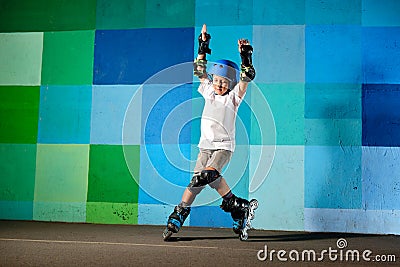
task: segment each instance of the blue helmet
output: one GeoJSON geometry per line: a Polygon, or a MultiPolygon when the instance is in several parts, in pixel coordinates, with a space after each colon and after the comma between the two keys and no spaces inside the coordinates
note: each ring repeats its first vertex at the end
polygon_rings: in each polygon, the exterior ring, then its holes
{"type": "Polygon", "coordinates": [[[214,62],[212,62],[212,65],[209,70],[208,73],[212,75],[215,75],[223,77],[229,80],[230,82],[230,89],[231,89],[238,83],[239,77],[239,69],[236,63],[233,62],[229,60],[222,59],[214,62]]]}

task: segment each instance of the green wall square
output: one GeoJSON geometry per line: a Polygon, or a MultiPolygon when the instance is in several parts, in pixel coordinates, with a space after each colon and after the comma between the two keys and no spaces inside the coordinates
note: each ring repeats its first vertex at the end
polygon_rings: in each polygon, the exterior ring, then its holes
{"type": "Polygon", "coordinates": [[[193,27],[195,23],[195,0],[167,0],[163,1],[157,0],[147,0],[146,3],[146,27],[151,28],[163,28],[186,27],[193,27]]]}
{"type": "Polygon", "coordinates": [[[0,86],[0,143],[17,143],[34,144],[37,142],[39,109],[39,103],[40,87],[7,86],[0,86]]]}
{"type": "Polygon", "coordinates": [[[1,171],[0,188],[0,200],[13,201],[33,201],[34,197],[35,176],[36,158],[36,145],[28,144],[0,144],[0,167],[1,171]]]}
{"type": "Polygon", "coordinates": [[[119,0],[117,5],[113,1],[106,0],[97,0],[96,25],[96,29],[120,29],[145,28],[145,17],[146,1],[140,0],[119,0]]]}
{"type": "MultiPolygon", "coordinates": [[[[257,84],[257,86],[266,100],[271,110],[276,130],[276,145],[304,145],[304,106],[305,96],[303,83],[278,83],[276,84],[257,84]]],[[[268,141],[262,141],[260,135],[260,131],[258,130],[260,121],[257,121],[252,118],[251,139],[251,144],[264,144],[262,145],[272,144],[268,138],[264,139],[268,141]]],[[[253,109],[257,110],[257,105],[263,104],[259,99],[258,95],[252,92],[252,99],[251,104],[253,109]]],[[[267,118],[261,118],[259,114],[255,114],[259,116],[258,120],[263,120],[267,118]]],[[[267,109],[267,107],[263,107],[262,108],[267,109]]]]}
{"type": "Polygon", "coordinates": [[[5,32],[20,32],[24,31],[29,32],[42,32],[56,30],[77,30],[94,29],[95,27],[96,9],[96,0],[87,0],[83,1],[79,0],[34,0],[23,0],[11,1],[0,1],[0,31],[5,32]]]}
{"type": "Polygon", "coordinates": [[[138,224],[138,203],[115,203],[93,202],[88,202],[86,209],[86,222],[91,223],[114,224],[138,224]]]}
{"type": "Polygon", "coordinates": [[[42,85],[52,84],[53,85],[63,85],[67,84],[82,85],[92,84],[93,76],[94,48],[94,41],[95,31],[71,31],[69,32],[46,32],[44,36],[42,76],[42,85]]]}
{"type": "Polygon", "coordinates": [[[36,177],[35,190],[35,202],[54,202],[65,203],[63,202],[79,203],[86,202],[88,169],[89,149],[89,145],[46,145],[38,144],[37,151],[36,177]]]}
{"type": "Polygon", "coordinates": [[[99,202],[122,203],[138,203],[138,192],[139,188],[137,183],[139,175],[140,153],[140,146],[135,146],[103,145],[90,145],[90,152],[89,176],[88,191],[88,202],[99,202]],[[129,168],[125,160],[124,150],[129,151],[129,168]],[[131,169],[135,173],[130,173],[131,169]]]}
{"type": "Polygon", "coordinates": [[[42,60],[43,42],[43,33],[4,33],[0,35],[0,62],[3,62],[0,65],[0,84],[5,85],[40,85],[42,60]]]}

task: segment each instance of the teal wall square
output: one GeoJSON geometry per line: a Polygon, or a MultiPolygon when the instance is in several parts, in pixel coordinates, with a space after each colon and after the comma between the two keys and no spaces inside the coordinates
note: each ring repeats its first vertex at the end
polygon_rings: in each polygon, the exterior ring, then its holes
{"type": "Polygon", "coordinates": [[[0,219],[11,220],[33,220],[33,201],[4,201],[0,200],[0,219]]]}
{"type": "Polygon", "coordinates": [[[310,119],[314,118],[329,119],[360,119],[362,110],[361,104],[362,90],[361,84],[321,83],[307,83],[305,86],[305,118],[310,119]]]}
{"type": "Polygon", "coordinates": [[[279,0],[253,0],[253,24],[258,25],[301,25],[305,24],[305,0],[287,0],[283,1],[279,0]]]}
{"type": "Polygon", "coordinates": [[[277,142],[277,131],[276,124],[272,108],[272,104],[266,95],[265,90],[264,90],[267,86],[262,84],[250,83],[250,94],[251,109],[250,120],[250,144],[255,145],[262,145],[260,144],[269,145],[275,145],[277,142]]]}
{"type": "Polygon", "coordinates": [[[146,1],[142,0],[119,0],[117,5],[116,3],[106,0],[97,0],[96,13],[96,29],[124,29],[141,28],[145,27],[146,9],[146,1]]]}
{"type": "Polygon", "coordinates": [[[342,24],[348,25],[353,24],[357,25],[361,24],[361,20],[362,4],[363,0],[331,0],[327,1],[313,0],[305,0],[305,21],[307,25],[318,24],[324,24],[328,25],[335,24],[337,25],[342,24]]]}
{"type": "Polygon", "coordinates": [[[196,0],[166,0],[162,1],[158,0],[146,0],[146,10],[145,23],[146,27],[151,28],[168,28],[189,27],[193,27],[195,23],[195,4],[196,0]]]}
{"type": "Polygon", "coordinates": [[[228,26],[237,25],[252,25],[253,4],[253,0],[222,0],[218,1],[208,0],[203,0],[201,1],[196,1],[195,6],[195,12],[196,16],[195,18],[196,26],[200,26],[205,23],[208,25],[230,25],[228,26]]]}
{"type": "Polygon", "coordinates": [[[251,106],[252,100],[252,96],[251,98],[252,93],[255,83],[250,83],[239,107],[236,118],[236,126],[235,137],[236,145],[249,145],[251,140],[251,119],[253,115],[252,104],[251,106]]]}
{"type": "Polygon", "coordinates": [[[362,26],[400,26],[400,2],[397,0],[387,0],[383,1],[369,0],[362,0],[362,26]]]}
{"type": "Polygon", "coordinates": [[[0,58],[0,78],[0,85],[40,85],[41,79],[42,56],[43,46],[43,38],[44,34],[41,32],[36,33],[0,33],[0,58]]]}
{"type": "Polygon", "coordinates": [[[40,104],[38,138],[38,143],[73,144],[90,144],[90,129],[92,97],[92,86],[42,86],[40,92],[40,104]]]}
{"type": "Polygon", "coordinates": [[[270,110],[268,112],[268,107],[260,101],[261,98],[257,95],[252,96],[252,107],[259,105],[267,115],[262,115],[255,113],[259,117],[252,123],[251,135],[252,137],[251,144],[261,144],[268,145],[272,144],[283,145],[300,145],[304,144],[304,84],[300,83],[279,84],[257,84],[261,93],[268,103],[270,110]],[[262,125],[258,126],[258,124],[265,124],[265,120],[268,119],[269,112],[272,112],[273,122],[269,123],[271,125],[262,125]],[[260,139],[260,131],[264,131],[265,139],[272,142],[266,142],[260,139]],[[271,140],[274,135],[274,131],[276,128],[276,139],[275,143],[271,140]]]}

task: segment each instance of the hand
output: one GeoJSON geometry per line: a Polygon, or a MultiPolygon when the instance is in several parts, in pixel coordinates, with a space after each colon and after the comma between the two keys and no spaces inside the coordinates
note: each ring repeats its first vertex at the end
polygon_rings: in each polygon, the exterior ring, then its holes
{"type": "Polygon", "coordinates": [[[247,39],[239,39],[238,41],[238,45],[239,53],[242,53],[245,46],[251,46],[249,40],[247,39]]]}
{"type": "Polygon", "coordinates": [[[207,39],[206,32],[207,34],[207,28],[206,24],[203,24],[202,30],[201,31],[202,41],[206,41],[207,39]]]}
{"type": "Polygon", "coordinates": [[[198,38],[199,45],[198,52],[199,55],[211,54],[211,49],[209,48],[209,44],[211,37],[211,35],[207,33],[207,27],[204,23],[201,32],[201,33],[198,38]]]}

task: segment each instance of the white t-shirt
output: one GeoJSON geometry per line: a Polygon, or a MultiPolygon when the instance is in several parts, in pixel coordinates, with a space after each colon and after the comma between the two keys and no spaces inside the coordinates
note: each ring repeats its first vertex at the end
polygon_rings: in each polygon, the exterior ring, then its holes
{"type": "Polygon", "coordinates": [[[222,96],[216,94],[211,81],[207,79],[199,85],[198,92],[204,97],[205,102],[201,119],[201,135],[198,147],[205,149],[225,149],[233,152],[235,148],[235,124],[238,108],[242,100],[238,95],[239,89],[239,83],[229,93],[222,96]]]}

